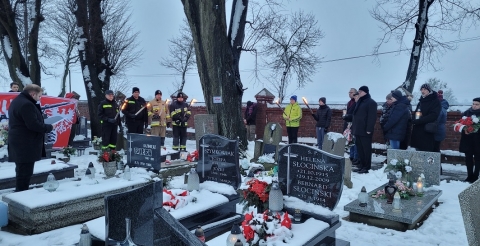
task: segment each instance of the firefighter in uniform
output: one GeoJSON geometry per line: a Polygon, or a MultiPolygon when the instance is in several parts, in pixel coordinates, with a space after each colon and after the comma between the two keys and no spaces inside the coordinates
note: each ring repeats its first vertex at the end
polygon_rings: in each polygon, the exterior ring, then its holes
{"type": "Polygon", "coordinates": [[[120,119],[117,115],[119,108],[117,104],[114,99],[114,95],[112,90],[106,90],[105,95],[106,99],[100,102],[98,109],[98,114],[102,127],[102,149],[108,149],[114,150],[116,146],[117,138],[117,127],[120,127],[120,130],[123,131],[120,119]]]}
{"type": "Polygon", "coordinates": [[[162,92],[159,90],[155,90],[155,98],[148,103],[148,114],[150,125],[146,128],[151,130],[151,135],[160,136],[162,149],[165,145],[165,140],[166,128],[170,126],[170,114],[167,103],[162,100],[162,92]]]}
{"type": "Polygon", "coordinates": [[[191,114],[189,106],[184,100],[184,95],[181,91],[177,95],[177,100],[173,102],[170,106],[170,114],[172,123],[173,139],[173,144],[172,149],[182,151],[186,151],[187,126],[187,122],[191,114]]]}
{"type": "Polygon", "coordinates": [[[132,96],[127,99],[126,103],[125,108],[122,108],[122,111],[125,116],[126,125],[128,130],[128,133],[132,133],[143,134],[145,129],[148,124],[148,118],[147,111],[143,108],[147,106],[147,104],[143,97],[140,97],[140,92],[138,87],[133,87],[132,92],[132,96]]]}

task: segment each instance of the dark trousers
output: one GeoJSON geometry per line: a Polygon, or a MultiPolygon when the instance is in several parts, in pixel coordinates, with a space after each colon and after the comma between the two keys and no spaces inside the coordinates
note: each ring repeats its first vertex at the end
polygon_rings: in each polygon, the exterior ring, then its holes
{"type": "Polygon", "coordinates": [[[434,145],[433,152],[440,152],[440,149],[441,141],[434,141],[434,145]]]}
{"type": "Polygon", "coordinates": [[[288,141],[289,144],[293,143],[297,143],[298,141],[298,127],[287,127],[288,141]]]}
{"type": "Polygon", "coordinates": [[[369,135],[371,136],[355,136],[356,140],[355,144],[357,148],[358,158],[359,156],[360,162],[360,168],[363,168],[369,170],[371,169],[371,165],[372,145],[372,134],[369,135]]]}
{"type": "Polygon", "coordinates": [[[19,192],[21,191],[28,190],[29,188],[31,176],[32,176],[34,168],[34,162],[23,163],[19,163],[15,162],[16,168],[15,167],[16,176],[16,187],[15,192],[19,192]]]}
{"type": "Polygon", "coordinates": [[[134,120],[136,121],[130,121],[126,122],[127,127],[128,131],[128,133],[132,133],[143,134],[144,132],[144,127],[145,123],[142,121],[138,121],[134,120]]]}
{"type": "MultiPolygon", "coordinates": [[[[467,169],[467,177],[475,180],[478,179],[480,171],[480,153],[468,152],[466,153],[465,154],[465,162],[467,169]]],[[[479,152],[480,152],[480,151],[476,151],[479,152]]]]}
{"type": "Polygon", "coordinates": [[[118,125],[106,122],[105,122],[103,123],[102,124],[102,148],[104,149],[109,148],[113,150],[114,149],[115,149],[117,141],[117,126],[118,125]]]}
{"type": "Polygon", "coordinates": [[[186,127],[174,126],[172,127],[173,137],[173,144],[172,149],[177,150],[186,150],[187,130],[187,128],[186,127]]]}

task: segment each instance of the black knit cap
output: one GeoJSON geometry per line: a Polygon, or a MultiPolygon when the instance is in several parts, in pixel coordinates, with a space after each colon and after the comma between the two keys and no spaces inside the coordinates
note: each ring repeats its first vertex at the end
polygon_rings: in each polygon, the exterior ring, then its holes
{"type": "Polygon", "coordinates": [[[391,93],[393,98],[396,98],[394,99],[399,100],[402,96],[402,95],[401,91],[397,90],[392,90],[391,93]]]}
{"type": "Polygon", "coordinates": [[[319,101],[322,101],[325,105],[326,103],[326,98],[325,97],[321,97],[320,99],[319,97],[319,101]]]}
{"type": "Polygon", "coordinates": [[[429,91],[430,92],[432,92],[432,90],[429,84],[425,83],[426,84],[421,85],[420,90],[425,89],[429,91]]]}
{"type": "Polygon", "coordinates": [[[180,92],[178,93],[176,98],[183,98],[184,97],[184,93],[180,92]]]}
{"type": "Polygon", "coordinates": [[[139,92],[140,92],[139,88],[137,87],[133,87],[132,89],[132,93],[139,92]]]}
{"type": "Polygon", "coordinates": [[[476,97],[478,98],[474,98],[473,101],[480,102],[480,97],[476,97]]]}
{"type": "Polygon", "coordinates": [[[366,86],[362,86],[357,90],[361,91],[359,90],[363,91],[368,94],[369,92],[369,88],[366,86]]]}
{"type": "Polygon", "coordinates": [[[156,90],[155,92],[155,96],[159,94],[162,95],[162,92],[160,90],[156,90]]]}
{"type": "Polygon", "coordinates": [[[112,94],[113,96],[114,92],[111,90],[106,90],[105,93],[105,95],[108,95],[112,94]]]}

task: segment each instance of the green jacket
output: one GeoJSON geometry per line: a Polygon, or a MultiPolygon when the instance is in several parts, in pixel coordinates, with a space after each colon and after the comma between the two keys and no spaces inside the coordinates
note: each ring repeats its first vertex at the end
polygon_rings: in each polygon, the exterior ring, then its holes
{"type": "Polygon", "coordinates": [[[299,127],[301,118],[302,118],[302,110],[298,103],[296,102],[293,104],[288,104],[285,109],[284,111],[283,118],[285,119],[286,123],[286,127],[299,127]],[[290,118],[290,120],[287,119],[290,118]]]}

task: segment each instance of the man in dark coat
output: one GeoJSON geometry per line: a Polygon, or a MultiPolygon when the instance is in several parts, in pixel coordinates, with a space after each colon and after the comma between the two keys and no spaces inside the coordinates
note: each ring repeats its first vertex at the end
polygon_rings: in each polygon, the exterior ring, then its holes
{"type": "Polygon", "coordinates": [[[366,86],[361,86],[358,91],[360,98],[356,104],[353,115],[352,129],[352,133],[355,137],[355,143],[357,147],[358,154],[359,160],[358,169],[354,170],[359,173],[367,173],[371,168],[372,140],[374,128],[376,122],[377,114],[377,104],[371,97],[369,93],[369,88],[366,86]]]}
{"type": "Polygon", "coordinates": [[[404,138],[406,134],[407,126],[409,120],[411,116],[409,109],[409,102],[405,95],[404,97],[399,90],[394,90],[396,91],[392,91],[392,104],[389,111],[389,115],[385,123],[382,128],[385,138],[389,140],[391,149],[400,149],[400,143],[404,138]]]}
{"type": "Polygon", "coordinates": [[[188,120],[191,115],[191,112],[189,106],[191,106],[184,101],[184,93],[180,92],[177,95],[177,100],[172,103],[169,108],[171,118],[172,122],[173,144],[172,149],[182,151],[186,151],[187,129],[188,124],[188,120]]]}
{"type": "Polygon", "coordinates": [[[317,121],[315,128],[316,128],[317,140],[317,145],[319,149],[322,149],[324,137],[324,134],[328,132],[328,128],[330,127],[331,121],[332,112],[330,108],[326,105],[326,98],[322,96],[319,100],[319,107],[315,115],[312,113],[313,118],[317,121]]]}
{"type": "Polygon", "coordinates": [[[16,187],[15,192],[28,190],[31,176],[32,176],[35,162],[46,156],[44,141],[45,134],[51,132],[54,127],[50,124],[45,124],[40,106],[37,102],[39,101],[43,91],[42,88],[34,84],[28,84],[24,89],[11,103],[8,110],[9,120],[8,143],[8,158],[10,162],[15,162],[16,182],[16,187]]]}
{"type": "Polygon", "coordinates": [[[146,110],[147,104],[143,97],[140,97],[140,91],[138,87],[132,87],[132,96],[128,98],[126,103],[125,108],[122,108],[122,112],[125,116],[126,125],[128,130],[128,133],[132,133],[143,134],[145,129],[148,125],[148,110],[146,110]]]}
{"type": "Polygon", "coordinates": [[[415,111],[416,116],[418,112],[422,113],[420,117],[415,116],[415,118],[412,122],[413,126],[411,137],[411,147],[413,147],[419,151],[423,151],[434,152],[434,137],[435,133],[432,133],[425,131],[425,125],[428,123],[432,123],[436,122],[438,117],[441,110],[441,106],[436,92],[431,89],[430,85],[424,83],[421,87],[421,97],[415,111]]]}
{"type": "MultiPolygon", "coordinates": [[[[459,147],[459,151],[465,154],[465,162],[467,169],[467,179],[464,181],[472,183],[478,179],[480,171],[480,130],[475,133],[465,133],[465,127],[461,134],[461,138],[459,147]]],[[[470,117],[474,115],[478,118],[480,118],[480,97],[473,99],[472,107],[464,112],[462,116],[470,117]]]]}
{"type": "Polygon", "coordinates": [[[246,125],[247,133],[247,137],[248,141],[255,141],[256,124],[257,104],[250,101],[248,101],[247,104],[244,115],[244,124],[246,125]]]}
{"type": "Polygon", "coordinates": [[[114,99],[114,94],[112,90],[106,90],[105,95],[106,99],[100,102],[98,109],[98,115],[100,119],[100,122],[102,126],[102,149],[106,150],[108,148],[111,150],[115,150],[116,146],[117,138],[117,129],[119,125],[122,133],[123,131],[120,119],[117,115],[119,111],[119,107],[114,99]]]}

